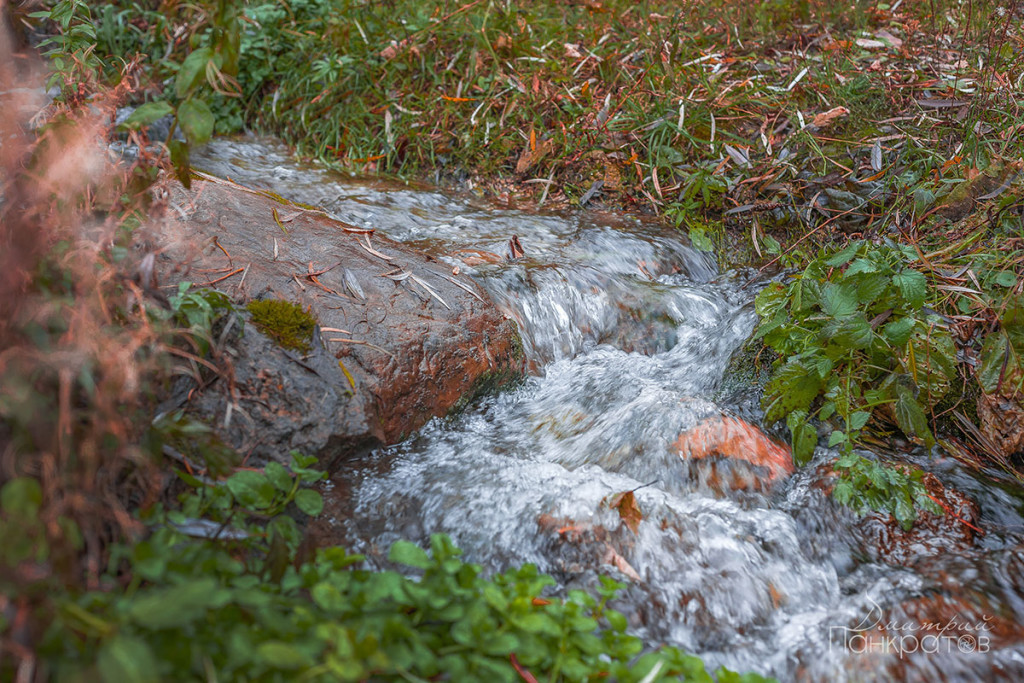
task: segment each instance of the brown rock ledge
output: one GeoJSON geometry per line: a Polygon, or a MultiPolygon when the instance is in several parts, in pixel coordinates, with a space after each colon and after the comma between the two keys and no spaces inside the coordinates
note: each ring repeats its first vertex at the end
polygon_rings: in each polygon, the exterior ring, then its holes
{"type": "Polygon", "coordinates": [[[335,221],[319,210],[292,204],[270,193],[254,191],[210,176],[200,176],[190,191],[178,186],[171,190],[163,241],[157,247],[157,275],[164,291],[174,293],[179,281],[219,289],[237,302],[245,322],[243,334],[226,334],[227,370],[200,389],[193,380],[178,381],[163,409],[181,408],[210,425],[253,466],[275,459],[287,463],[291,449],[318,456],[320,465],[330,470],[338,461],[402,439],[433,417],[444,415],[476,396],[520,376],[524,366],[517,326],[500,313],[477,283],[430,256],[391,240],[335,221]],[[269,298],[291,301],[308,310],[318,321],[309,354],[282,349],[258,330],[243,307],[249,300],[269,298]]]}

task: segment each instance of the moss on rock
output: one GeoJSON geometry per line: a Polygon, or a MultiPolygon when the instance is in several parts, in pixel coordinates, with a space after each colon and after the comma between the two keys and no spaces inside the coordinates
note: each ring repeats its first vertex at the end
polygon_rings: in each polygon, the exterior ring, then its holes
{"type": "Polygon", "coordinates": [[[252,321],[261,332],[284,348],[306,353],[310,351],[313,332],[317,322],[309,312],[297,304],[279,299],[253,300],[246,307],[252,317],[252,321]]]}

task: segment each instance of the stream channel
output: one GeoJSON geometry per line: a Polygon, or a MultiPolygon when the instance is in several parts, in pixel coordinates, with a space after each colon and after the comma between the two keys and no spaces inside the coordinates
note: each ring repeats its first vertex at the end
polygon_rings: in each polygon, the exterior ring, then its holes
{"type": "Polygon", "coordinates": [[[419,247],[472,275],[519,325],[530,370],[524,382],[477,402],[455,417],[434,420],[410,439],[336,472],[326,491],[333,532],[373,566],[384,566],[388,547],[399,538],[424,543],[431,533],[448,533],[470,561],[496,571],[529,561],[558,580],[561,588],[593,586],[599,573],[614,576],[629,585],[615,605],[629,617],[632,631],[652,645],[670,643],[702,657],[711,671],[719,665],[776,676],[782,681],[1024,680],[1024,502],[996,472],[975,473],[942,453],[906,457],[977,502],[984,531],[968,548],[944,548],[940,539],[896,565],[874,551],[856,516],[823,494],[819,467],[838,454],[819,446],[813,464],[766,491],[730,491],[694,475],[669,446],[680,433],[722,410],[759,424],[757,379],[733,372],[731,360],[755,329],[753,298],[765,281],[749,270],[719,271],[712,260],[670,229],[635,217],[600,212],[540,213],[497,207],[480,200],[402,185],[349,179],[292,159],[285,148],[271,142],[218,140],[202,151],[194,165],[208,172],[323,208],[341,220],[419,247]],[[447,255],[471,248],[505,255],[511,235],[518,235],[526,255],[519,260],[472,266],[447,255]],[[644,519],[634,535],[602,500],[633,488],[644,519]],[[616,553],[636,575],[631,579],[613,565],[616,553]],[[554,528],[567,523],[581,530],[574,539],[554,528]]]}

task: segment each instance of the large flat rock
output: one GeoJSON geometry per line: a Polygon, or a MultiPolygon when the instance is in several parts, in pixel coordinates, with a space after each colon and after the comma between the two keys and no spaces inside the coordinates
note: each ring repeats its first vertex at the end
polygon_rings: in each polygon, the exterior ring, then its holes
{"type": "Polygon", "coordinates": [[[159,282],[165,289],[183,281],[220,290],[236,301],[245,323],[243,335],[228,334],[222,355],[228,367],[203,388],[190,381],[180,382],[169,405],[182,405],[187,413],[210,424],[253,465],[272,460],[287,461],[292,449],[317,456],[324,467],[377,446],[400,441],[433,417],[445,415],[483,391],[492,389],[522,374],[523,359],[516,325],[496,309],[483,290],[448,265],[376,233],[371,235],[334,220],[323,213],[285,202],[276,197],[212,178],[193,182],[191,191],[179,186],[171,191],[168,224],[158,256],[159,282]],[[309,310],[318,322],[309,354],[284,349],[255,328],[243,306],[249,301],[270,298],[294,302],[309,310]]]}

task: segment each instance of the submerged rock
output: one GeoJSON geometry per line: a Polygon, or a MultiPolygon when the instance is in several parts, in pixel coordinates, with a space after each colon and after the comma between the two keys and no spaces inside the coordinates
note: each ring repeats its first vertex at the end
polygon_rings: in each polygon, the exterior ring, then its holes
{"type": "MultiPolygon", "coordinates": [[[[978,506],[968,495],[952,487],[946,486],[934,474],[925,472],[921,480],[927,494],[942,510],[941,515],[919,508],[917,518],[910,529],[905,529],[889,512],[869,511],[858,518],[853,528],[861,550],[869,559],[894,565],[911,566],[926,558],[946,553],[963,552],[973,547],[977,536],[983,535],[978,506]]],[[[818,466],[816,487],[825,495],[830,495],[837,475],[833,467],[835,460],[818,466]]]]}
{"type": "Polygon", "coordinates": [[[979,511],[977,505],[962,492],[946,486],[933,474],[926,472],[921,480],[928,494],[943,510],[943,514],[936,514],[926,510],[919,510],[917,519],[911,529],[905,530],[889,513],[870,512],[861,519],[859,525],[864,541],[864,547],[870,556],[892,564],[910,565],[920,558],[940,553],[961,551],[971,547],[980,531],[979,511]]]}
{"type": "Polygon", "coordinates": [[[190,381],[181,382],[164,408],[184,407],[186,413],[215,426],[222,438],[256,465],[271,460],[287,461],[292,449],[315,455],[328,470],[341,458],[400,440],[428,421],[522,374],[523,360],[516,325],[500,313],[476,283],[429,256],[368,230],[351,228],[314,209],[290,204],[276,197],[206,176],[189,190],[180,187],[171,193],[168,223],[157,266],[161,284],[172,289],[181,281],[216,288],[234,298],[247,322],[242,335],[228,336],[223,354],[229,366],[203,388],[190,381]],[[317,323],[308,342],[286,349],[273,339],[274,331],[253,324],[242,308],[248,301],[273,299],[291,302],[308,311],[317,323]]]}
{"type": "Polygon", "coordinates": [[[765,485],[792,474],[794,468],[790,449],[772,440],[757,427],[737,418],[722,414],[705,420],[680,435],[673,446],[686,462],[702,470],[703,478],[716,489],[725,486],[730,489],[761,489],[765,485]]]}

